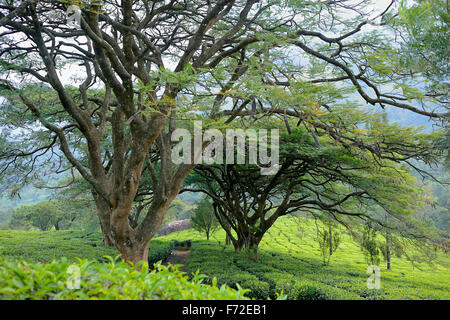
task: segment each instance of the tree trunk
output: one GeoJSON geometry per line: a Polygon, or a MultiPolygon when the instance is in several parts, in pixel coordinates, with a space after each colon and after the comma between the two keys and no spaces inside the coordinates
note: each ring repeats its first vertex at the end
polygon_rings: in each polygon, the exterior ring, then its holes
{"type": "Polygon", "coordinates": [[[250,247],[248,251],[250,260],[255,262],[258,261],[258,246],[256,245],[254,245],[250,247]]]}
{"type": "Polygon", "coordinates": [[[95,201],[96,203],[97,216],[98,216],[101,229],[103,236],[103,241],[105,246],[114,246],[114,239],[112,233],[110,218],[111,218],[111,210],[108,204],[104,199],[100,197],[96,197],[95,201]]]}
{"type": "MultiPolygon", "coordinates": [[[[390,233],[387,229],[386,234],[386,256],[387,266],[387,270],[390,270],[391,268],[391,260],[390,243],[390,233]]],[[[386,225],[388,222],[388,216],[386,213],[386,219],[385,217],[386,225]]]]}
{"type": "Polygon", "coordinates": [[[117,245],[117,247],[121,254],[122,259],[128,263],[134,265],[141,261],[148,262],[149,241],[141,243],[139,242],[125,244],[121,244],[117,245]]]}
{"type": "Polygon", "coordinates": [[[258,261],[258,247],[262,238],[261,234],[255,235],[248,231],[237,232],[237,239],[230,237],[227,232],[227,237],[232,243],[234,247],[236,253],[241,253],[244,248],[249,255],[250,259],[253,261],[258,261]]]}
{"type": "Polygon", "coordinates": [[[226,242],[225,240],[226,245],[230,245],[231,244],[231,240],[227,232],[226,235],[226,240],[225,238],[226,242]]]}
{"type": "Polygon", "coordinates": [[[247,242],[247,246],[246,248],[249,255],[250,260],[254,261],[254,262],[258,261],[258,249],[261,238],[253,235],[250,235],[248,240],[247,242]]]}
{"type": "Polygon", "coordinates": [[[110,224],[114,238],[114,244],[120,253],[123,260],[129,264],[134,265],[140,261],[148,261],[148,257],[149,239],[137,239],[135,230],[130,227],[128,219],[129,210],[128,212],[126,208],[117,208],[112,211],[110,224]]]}
{"type": "Polygon", "coordinates": [[[239,251],[236,250],[236,246],[235,245],[235,250],[236,252],[241,252],[242,248],[246,248],[245,249],[251,261],[257,261],[258,259],[258,247],[261,240],[261,236],[256,236],[250,232],[246,232],[246,237],[238,234],[238,245],[240,245],[239,250],[239,251]]]}
{"type": "Polygon", "coordinates": [[[390,246],[388,245],[386,246],[387,264],[387,270],[390,270],[391,268],[391,257],[390,246]]]}
{"type": "Polygon", "coordinates": [[[242,238],[238,236],[238,237],[234,242],[233,240],[233,245],[236,253],[240,253],[241,252],[243,247],[244,247],[244,242],[242,238]]]}
{"type": "Polygon", "coordinates": [[[332,232],[332,228],[330,223],[329,228],[329,252],[330,258],[333,253],[333,245],[332,232]]]}
{"type": "Polygon", "coordinates": [[[163,200],[165,201],[154,200],[148,211],[146,216],[140,225],[134,229],[130,227],[128,216],[131,209],[130,206],[120,206],[112,210],[110,224],[114,238],[114,242],[116,247],[120,252],[123,259],[131,264],[135,264],[140,261],[148,261],[148,252],[150,240],[153,238],[159,229],[167,212],[171,202],[175,196],[171,196],[170,198],[163,200]]]}

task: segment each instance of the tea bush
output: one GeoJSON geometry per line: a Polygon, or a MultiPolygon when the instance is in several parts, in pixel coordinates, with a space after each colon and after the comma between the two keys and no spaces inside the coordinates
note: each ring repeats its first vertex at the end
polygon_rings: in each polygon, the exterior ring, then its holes
{"type": "Polygon", "coordinates": [[[234,290],[224,285],[217,288],[216,281],[212,280],[212,286],[202,283],[204,276],[197,274],[193,275],[190,280],[174,266],[166,267],[157,262],[153,270],[149,272],[148,263],[141,263],[133,267],[108,257],[109,262],[103,263],[96,260],[80,259],[75,263],[63,258],[46,263],[19,261],[13,259],[0,257],[0,300],[22,300],[26,299],[47,300],[68,300],[89,299],[112,300],[130,300],[143,299],[147,300],[162,299],[166,300],[183,299],[245,299],[243,289],[234,290]],[[79,268],[80,281],[78,286],[73,285],[77,282],[71,282],[69,267],[79,268]]]}
{"type": "MultiPolygon", "coordinates": [[[[166,258],[173,248],[175,240],[191,239],[192,248],[185,269],[194,282],[198,279],[197,269],[206,276],[200,280],[205,285],[224,285],[236,289],[248,298],[265,299],[274,299],[281,293],[289,299],[443,299],[450,300],[450,277],[448,256],[441,257],[448,266],[437,265],[432,269],[426,265],[418,265],[421,269],[414,268],[405,258],[392,257],[392,271],[381,270],[381,290],[367,289],[366,261],[359,246],[353,242],[349,236],[343,234],[341,244],[334,254],[336,257],[329,266],[324,266],[321,260],[320,253],[315,241],[314,225],[306,221],[301,221],[303,227],[301,239],[297,234],[299,221],[294,222],[289,216],[280,219],[268,232],[261,243],[259,251],[259,262],[250,262],[245,253],[236,254],[231,246],[225,246],[225,233],[219,230],[209,241],[192,230],[186,230],[153,239],[150,244],[149,255],[149,265],[166,258]],[[240,291],[241,286],[248,291],[240,291]]],[[[23,273],[35,269],[24,266],[45,262],[51,265],[65,257],[66,263],[80,263],[76,258],[86,259],[99,268],[103,261],[105,266],[111,264],[103,255],[117,256],[117,249],[103,246],[101,234],[78,231],[52,231],[44,232],[0,231],[0,256],[4,256],[3,261],[21,260],[23,273]]],[[[35,277],[45,281],[27,279],[25,285],[19,276],[3,272],[0,288],[5,289],[1,294],[4,299],[20,298],[21,287],[28,294],[37,292],[42,299],[53,299],[55,296],[42,296],[48,289],[58,298],[52,287],[57,285],[66,275],[54,271],[55,266],[40,265],[41,270],[51,270],[50,274],[44,271],[35,277]],[[13,296],[8,287],[18,292],[18,296],[13,296]]],[[[118,293],[106,293],[108,288],[107,278],[93,283],[90,290],[81,292],[91,298],[113,299],[118,293]],[[100,290],[99,297],[93,293],[87,294],[91,290],[100,290]],[[106,288],[104,293],[96,284],[106,288]]],[[[126,298],[144,297],[133,291],[135,296],[126,294],[126,298]]],[[[70,290],[62,295],[68,297],[76,294],[70,290]]],[[[83,299],[81,293],[74,298],[83,299]]],[[[82,278],[89,283],[95,280],[82,278]]],[[[161,266],[157,263],[156,270],[160,270],[161,266]]],[[[122,289],[118,289],[120,294],[124,294],[122,289]]],[[[146,299],[151,297],[144,293],[146,299]]],[[[162,298],[156,294],[155,298],[162,298]]]]}
{"type": "Polygon", "coordinates": [[[173,242],[169,241],[152,240],[150,244],[148,258],[148,262],[149,266],[152,266],[159,261],[164,261],[171,253],[174,247],[174,246],[173,242]]]}
{"type": "MultiPolygon", "coordinates": [[[[95,259],[99,261],[105,261],[103,257],[105,255],[115,256],[119,253],[115,247],[104,247],[102,234],[97,232],[90,233],[80,230],[48,231],[43,232],[39,231],[26,231],[0,230],[0,255],[17,259],[38,262],[47,262],[64,257],[71,261],[76,261],[76,258],[95,259]]],[[[173,248],[173,241],[155,239],[151,241],[149,248],[148,261],[149,267],[161,260],[165,260],[170,254],[173,248]]]]}

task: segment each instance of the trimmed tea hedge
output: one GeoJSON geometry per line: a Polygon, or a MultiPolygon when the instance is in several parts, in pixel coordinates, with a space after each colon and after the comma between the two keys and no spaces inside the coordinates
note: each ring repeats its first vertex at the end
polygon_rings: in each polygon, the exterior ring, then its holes
{"type": "MultiPolygon", "coordinates": [[[[115,247],[104,247],[102,234],[97,232],[89,233],[79,230],[49,231],[42,232],[38,231],[24,231],[0,230],[0,255],[22,260],[38,262],[50,262],[54,259],[58,259],[64,257],[71,261],[76,261],[76,258],[95,259],[99,261],[105,261],[104,255],[116,256],[119,253],[115,247]]],[[[148,257],[148,264],[152,267],[154,263],[165,260],[170,254],[174,246],[173,241],[156,239],[150,242],[148,257]]]]}
{"type": "Polygon", "coordinates": [[[174,243],[170,241],[152,240],[150,244],[149,252],[148,257],[148,262],[149,266],[152,266],[159,261],[163,261],[167,259],[167,258],[171,253],[174,247],[174,243]]]}
{"type": "Polygon", "coordinates": [[[431,267],[425,264],[413,266],[404,258],[392,257],[392,270],[387,271],[384,265],[380,264],[381,274],[381,289],[367,289],[367,281],[369,276],[366,272],[367,264],[360,249],[348,235],[343,234],[342,243],[329,266],[324,266],[315,239],[315,228],[314,223],[306,219],[294,221],[291,217],[283,217],[275,224],[264,237],[259,249],[259,262],[253,262],[248,259],[245,252],[239,254],[234,252],[232,246],[224,246],[225,235],[223,231],[219,231],[208,241],[191,230],[177,232],[158,239],[193,239],[191,253],[186,265],[186,270],[189,274],[198,270],[210,279],[216,277],[218,282],[237,288],[237,284],[249,290],[246,295],[251,298],[264,299],[273,299],[280,293],[288,299],[325,300],[370,299],[409,300],[413,299],[424,300],[429,299],[450,300],[450,275],[448,267],[450,263],[449,255],[440,255],[441,263],[431,267]],[[304,227],[300,238],[298,229],[299,222],[304,227]]]}
{"type": "Polygon", "coordinates": [[[38,262],[49,262],[55,259],[65,257],[70,261],[76,261],[77,257],[81,258],[101,260],[104,255],[116,256],[119,253],[115,247],[104,247],[101,233],[89,233],[79,230],[49,231],[42,232],[40,231],[24,231],[0,230],[0,254],[6,256],[23,260],[38,262]]]}

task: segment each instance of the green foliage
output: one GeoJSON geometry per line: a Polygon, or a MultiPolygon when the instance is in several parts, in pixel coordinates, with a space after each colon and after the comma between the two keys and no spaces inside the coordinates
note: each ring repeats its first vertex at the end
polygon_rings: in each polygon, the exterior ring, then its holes
{"type": "Polygon", "coordinates": [[[172,202],[166,215],[163,224],[164,225],[175,220],[182,220],[191,218],[194,213],[196,207],[195,203],[190,202],[196,202],[191,200],[187,195],[186,199],[177,198],[172,202]]]}
{"type": "Polygon", "coordinates": [[[198,205],[195,211],[195,213],[191,218],[191,224],[194,229],[200,233],[205,233],[206,237],[208,241],[210,236],[211,235],[216,232],[220,227],[219,223],[214,213],[213,208],[209,200],[203,199],[198,205]]]}
{"type": "MultiPolygon", "coordinates": [[[[281,296],[290,299],[377,299],[450,299],[448,266],[450,262],[447,255],[439,254],[442,265],[428,266],[422,262],[414,266],[404,256],[401,258],[396,255],[391,258],[395,268],[387,273],[381,272],[381,290],[371,290],[367,288],[367,279],[365,258],[359,246],[348,234],[341,232],[339,250],[333,254],[333,265],[325,266],[314,244],[316,240],[316,229],[312,219],[292,217],[281,217],[263,239],[259,247],[259,259],[256,263],[249,261],[244,254],[235,253],[232,247],[222,245],[225,234],[222,229],[213,236],[214,241],[205,241],[205,237],[191,229],[171,234],[159,239],[192,239],[192,250],[186,265],[187,273],[194,273],[198,270],[209,278],[204,280],[209,283],[216,277],[218,284],[228,284],[235,287],[239,285],[250,290],[245,296],[269,299],[273,299],[281,296]],[[298,224],[302,224],[302,239],[297,238],[298,224]]],[[[408,249],[411,256],[417,254],[416,250],[408,249]]]]}
{"type": "Polygon", "coordinates": [[[367,224],[366,224],[363,229],[362,239],[361,244],[361,249],[363,250],[366,260],[369,265],[378,265],[380,262],[380,256],[379,258],[380,250],[376,240],[377,234],[376,230],[372,228],[367,224]]]}
{"type": "Polygon", "coordinates": [[[167,259],[167,258],[171,253],[174,247],[174,243],[172,242],[166,241],[152,240],[150,244],[150,246],[148,256],[148,265],[151,266],[159,261],[163,261],[167,259]]]}
{"type": "MultiPolygon", "coordinates": [[[[435,81],[448,77],[448,60],[450,44],[450,37],[449,24],[450,18],[448,5],[448,1],[444,0],[427,0],[425,1],[416,1],[410,2],[403,1],[399,11],[399,18],[397,22],[402,29],[406,42],[402,49],[403,57],[402,64],[406,67],[423,72],[429,78],[435,81]]],[[[446,84],[442,84],[444,88],[446,84]]]]}
{"type": "MultiPolygon", "coordinates": [[[[21,188],[17,192],[15,197],[5,196],[0,197],[0,223],[5,223],[5,228],[9,227],[7,225],[12,216],[13,211],[21,206],[34,204],[38,202],[48,200],[50,194],[49,190],[38,189],[31,186],[21,188]]],[[[8,195],[11,195],[11,189],[7,190],[8,195]]]]}
{"type": "Polygon", "coordinates": [[[89,233],[81,230],[47,231],[43,232],[37,231],[25,231],[5,230],[0,232],[0,254],[11,258],[39,262],[48,262],[65,257],[70,261],[74,261],[77,257],[81,258],[102,260],[102,255],[108,255],[115,256],[118,250],[114,247],[105,247],[103,244],[103,236],[99,233],[89,233]]]}
{"type": "Polygon", "coordinates": [[[71,228],[72,229],[76,226],[83,226],[80,220],[91,220],[94,218],[95,208],[93,203],[91,200],[84,198],[74,198],[69,201],[65,200],[54,200],[42,201],[29,206],[22,206],[14,210],[9,225],[11,229],[27,229],[30,227],[34,227],[42,231],[47,231],[54,227],[57,230],[67,229],[71,228]]]}
{"type": "MultiPolygon", "coordinates": [[[[24,260],[36,262],[50,262],[55,259],[60,259],[64,257],[70,262],[74,262],[78,258],[93,260],[104,261],[103,256],[106,255],[114,256],[118,254],[116,247],[104,247],[102,234],[97,232],[88,232],[79,230],[49,231],[44,232],[34,231],[22,231],[0,230],[0,255],[19,260],[24,260]]],[[[148,257],[148,264],[151,266],[158,261],[165,260],[171,252],[173,248],[173,242],[155,239],[150,242],[148,257]]]]}
{"type": "Polygon", "coordinates": [[[127,263],[115,261],[110,257],[106,256],[108,263],[100,263],[94,260],[80,259],[75,263],[71,263],[68,259],[64,258],[47,263],[18,262],[0,257],[0,300],[22,300],[26,299],[49,300],[77,300],[81,299],[110,300],[145,300],[206,299],[244,299],[244,289],[234,290],[225,286],[218,287],[202,284],[203,275],[195,274],[190,280],[174,266],[167,267],[158,263],[152,271],[148,271],[148,264],[141,263],[132,268],[127,263]],[[80,274],[79,288],[68,286],[72,276],[69,267],[79,268],[80,274]]]}
{"type": "Polygon", "coordinates": [[[323,261],[324,265],[329,265],[331,257],[336,250],[339,246],[341,240],[339,232],[333,231],[332,222],[328,222],[323,225],[326,227],[318,227],[316,224],[317,237],[317,241],[319,246],[319,250],[321,254],[323,261]]]}
{"type": "Polygon", "coordinates": [[[349,300],[362,299],[362,297],[358,295],[351,292],[345,291],[335,287],[327,285],[323,283],[317,281],[309,280],[305,280],[293,278],[291,282],[281,281],[277,281],[276,291],[280,290],[287,295],[288,299],[295,300],[349,300]]]}

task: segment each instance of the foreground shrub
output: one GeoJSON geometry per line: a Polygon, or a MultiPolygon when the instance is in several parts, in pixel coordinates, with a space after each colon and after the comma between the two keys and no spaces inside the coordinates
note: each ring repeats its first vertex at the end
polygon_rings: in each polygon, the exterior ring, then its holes
{"type": "Polygon", "coordinates": [[[47,263],[20,262],[12,259],[0,258],[0,300],[22,300],[27,299],[50,300],[99,299],[114,300],[133,300],[144,299],[148,300],[161,299],[169,300],[188,299],[244,299],[245,290],[239,288],[235,290],[224,285],[219,288],[214,280],[211,286],[202,283],[204,276],[195,273],[190,280],[174,266],[166,267],[157,262],[150,273],[146,262],[133,267],[123,262],[118,262],[108,256],[109,263],[102,263],[95,260],[79,259],[77,263],[71,263],[65,258],[47,263]],[[73,277],[73,270],[79,270],[79,287],[73,277]]]}

